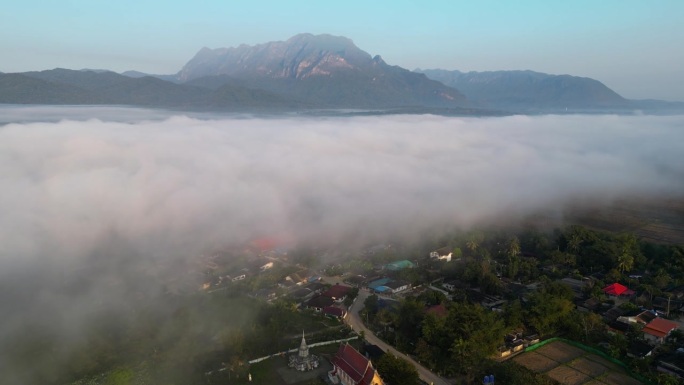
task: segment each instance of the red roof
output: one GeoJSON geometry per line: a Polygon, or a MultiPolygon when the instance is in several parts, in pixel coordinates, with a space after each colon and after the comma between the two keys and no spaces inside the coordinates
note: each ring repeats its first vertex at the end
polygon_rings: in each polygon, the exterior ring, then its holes
{"type": "Polygon", "coordinates": [[[342,344],[332,361],[335,366],[344,372],[353,380],[355,384],[364,385],[369,385],[373,377],[375,371],[368,359],[348,344],[342,344]]]}
{"type": "Polygon", "coordinates": [[[447,310],[443,304],[439,304],[429,307],[427,310],[428,313],[431,313],[439,317],[444,317],[448,314],[447,310]]]}
{"type": "Polygon", "coordinates": [[[613,283],[603,289],[603,292],[609,295],[621,295],[628,291],[628,288],[618,283],[613,283]]]}
{"type": "Polygon", "coordinates": [[[678,324],[661,318],[656,318],[649,323],[643,328],[643,332],[661,338],[667,336],[670,332],[678,327],[678,324]]]}
{"type": "Polygon", "coordinates": [[[337,307],[331,306],[327,306],[329,307],[326,307],[322,310],[324,314],[327,314],[332,315],[338,317],[344,317],[346,313],[343,309],[337,307]]]}
{"type": "Polygon", "coordinates": [[[344,297],[351,289],[351,287],[342,285],[334,285],[329,289],[325,292],[320,295],[328,297],[335,299],[338,299],[344,297]]]}

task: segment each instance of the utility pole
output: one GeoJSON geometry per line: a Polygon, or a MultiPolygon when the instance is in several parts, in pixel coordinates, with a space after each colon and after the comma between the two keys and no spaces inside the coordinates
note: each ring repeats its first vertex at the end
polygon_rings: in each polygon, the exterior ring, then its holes
{"type": "Polygon", "coordinates": [[[666,313],[669,318],[670,304],[672,294],[670,293],[668,293],[668,300],[667,309],[667,313],[666,313]]]}

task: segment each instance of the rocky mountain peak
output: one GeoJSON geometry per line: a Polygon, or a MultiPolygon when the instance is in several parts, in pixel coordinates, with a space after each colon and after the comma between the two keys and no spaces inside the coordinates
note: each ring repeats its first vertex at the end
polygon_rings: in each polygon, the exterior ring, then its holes
{"type": "Polygon", "coordinates": [[[359,68],[371,64],[371,56],[354,45],[353,41],[345,37],[329,35],[314,35],[306,33],[296,35],[285,41],[271,42],[252,46],[246,45],[241,45],[237,47],[213,49],[203,48],[188,62],[178,74],[179,80],[184,82],[190,80],[206,76],[228,75],[233,76],[265,76],[273,78],[295,78],[299,79],[314,76],[328,76],[335,70],[359,68]]]}

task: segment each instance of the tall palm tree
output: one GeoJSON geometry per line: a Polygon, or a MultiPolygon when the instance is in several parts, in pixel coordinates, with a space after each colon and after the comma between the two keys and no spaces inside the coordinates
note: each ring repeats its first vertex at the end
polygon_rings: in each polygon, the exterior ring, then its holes
{"type": "Polygon", "coordinates": [[[577,253],[581,250],[581,245],[582,247],[583,240],[579,234],[575,233],[573,234],[572,234],[568,241],[567,250],[572,252],[576,254],[577,253]]]}
{"type": "Polygon", "coordinates": [[[520,242],[517,236],[515,236],[510,239],[509,239],[507,247],[507,253],[509,260],[519,255],[521,251],[521,249],[520,242]]]}

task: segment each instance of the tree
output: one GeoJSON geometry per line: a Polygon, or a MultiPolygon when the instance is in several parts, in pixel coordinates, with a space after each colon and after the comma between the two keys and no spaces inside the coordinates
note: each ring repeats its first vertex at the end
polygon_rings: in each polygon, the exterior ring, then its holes
{"type": "Polygon", "coordinates": [[[358,296],[359,290],[358,288],[354,287],[349,292],[346,297],[344,301],[344,305],[348,308],[351,306],[355,298],[358,296]]]}
{"type": "Polygon", "coordinates": [[[465,374],[473,378],[479,367],[494,353],[501,342],[505,333],[504,322],[499,318],[497,313],[487,311],[479,305],[464,304],[457,306],[450,306],[446,324],[448,341],[453,341],[449,350],[451,359],[448,363],[447,372],[465,374]]]}
{"type": "Polygon", "coordinates": [[[517,236],[514,236],[508,240],[506,254],[509,260],[509,261],[513,258],[518,256],[520,254],[521,250],[520,242],[517,236]]]}
{"type": "Polygon", "coordinates": [[[574,305],[568,298],[548,291],[541,291],[530,296],[530,306],[527,318],[529,322],[538,332],[542,337],[553,333],[558,330],[567,316],[572,312],[574,305]]]}
{"type": "Polygon", "coordinates": [[[390,353],[385,353],[378,361],[376,366],[380,376],[384,382],[394,385],[414,385],[418,383],[419,377],[417,370],[411,363],[390,353]]]}
{"type": "Polygon", "coordinates": [[[369,296],[364,300],[364,308],[367,313],[371,316],[373,316],[378,312],[379,308],[379,302],[378,304],[379,299],[377,295],[373,294],[369,296]]]}
{"type": "Polygon", "coordinates": [[[476,255],[476,253],[480,247],[480,246],[484,239],[484,234],[478,231],[471,233],[466,242],[466,248],[468,248],[469,249],[472,256],[476,255]]]}
{"type": "Polygon", "coordinates": [[[578,254],[581,249],[583,241],[584,242],[581,236],[578,232],[574,232],[570,237],[567,242],[567,250],[571,252],[571,253],[578,254]]]}

